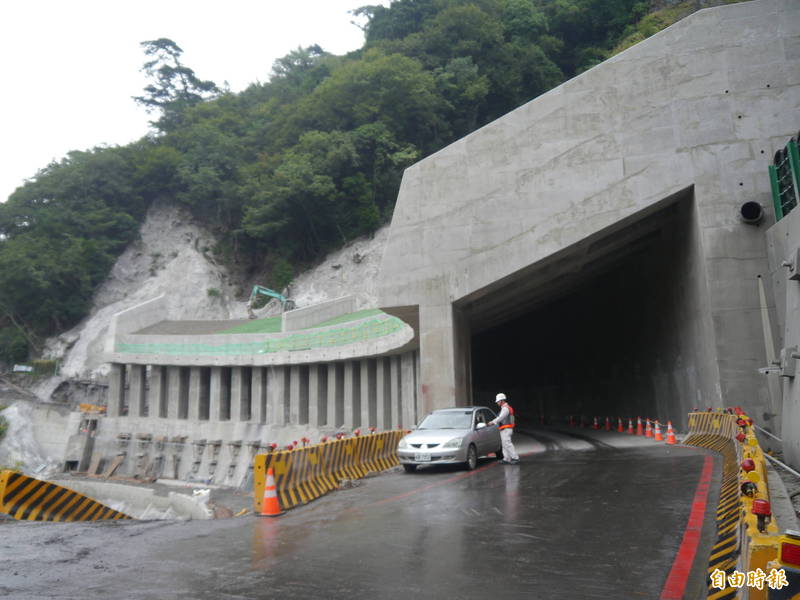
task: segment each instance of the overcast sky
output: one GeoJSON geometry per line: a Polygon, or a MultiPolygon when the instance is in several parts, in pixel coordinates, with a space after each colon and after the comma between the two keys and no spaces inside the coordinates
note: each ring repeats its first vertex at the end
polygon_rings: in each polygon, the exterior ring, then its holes
{"type": "Polygon", "coordinates": [[[165,37],[174,40],[184,51],[181,61],[203,79],[209,79],[221,86],[226,80],[235,92],[256,81],[267,82],[273,61],[295,48],[316,43],[336,55],[361,47],[364,35],[351,21],[355,18],[347,12],[365,4],[390,4],[389,0],[85,0],[1,0],[0,5],[0,61],[1,101],[0,202],[5,201],[14,189],[52,161],[62,159],[69,150],[84,150],[99,145],[122,145],[146,135],[150,118],[131,98],[141,94],[146,82],[139,70],[146,59],[138,42],[165,37]]]}

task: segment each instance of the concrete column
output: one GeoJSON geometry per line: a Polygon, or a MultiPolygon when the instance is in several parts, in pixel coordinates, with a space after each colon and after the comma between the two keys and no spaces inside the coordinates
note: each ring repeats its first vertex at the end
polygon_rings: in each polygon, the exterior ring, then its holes
{"type": "Polygon", "coordinates": [[[400,385],[401,377],[401,355],[390,356],[390,375],[391,397],[391,427],[403,426],[401,383],[400,385]]]}
{"type": "Polygon", "coordinates": [[[287,424],[286,390],[285,371],[285,367],[277,366],[273,367],[268,367],[267,406],[268,415],[271,415],[270,422],[277,426],[282,426],[287,424]]]}
{"type": "Polygon", "coordinates": [[[181,367],[175,366],[167,366],[167,400],[168,404],[167,409],[167,417],[171,419],[177,419],[179,408],[181,392],[181,367]]]}
{"type": "Polygon", "coordinates": [[[227,385],[223,380],[223,368],[219,367],[211,367],[210,388],[210,421],[216,422],[226,420],[223,416],[223,404],[224,397],[228,392],[227,385]]]}
{"type": "Polygon", "coordinates": [[[267,367],[253,367],[251,377],[252,422],[262,424],[267,422],[266,402],[267,384],[267,367]]]}
{"type": "Polygon", "coordinates": [[[409,428],[417,425],[417,419],[422,417],[428,414],[424,410],[417,406],[417,400],[415,380],[415,365],[416,357],[414,352],[407,352],[401,356],[401,381],[402,411],[402,423],[404,427],[409,428]]]}
{"type": "Polygon", "coordinates": [[[376,427],[381,431],[392,429],[391,408],[391,381],[390,358],[386,357],[377,359],[376,370],[376,398],[377,420],[376,427]]]}
{"type": "Polygon", "coordinates": [[[360,365],[361,413],[361,423],[362,427],[377,426],[377,397],[376,374],[376,361],[373,359],[364,359],[359,361],[360,365]]]}
{"type": "Polygon", "coordinates": [[[233,367],[231,378],[231,420],[236,421],[249,421],[251,416],[251,369],[248,367],[233,367]]]}
{"type": "MultiPolygon", "coordinates": [[[[321,379],[319,376],[320,371],[324,372],[325,365],[314,364],[308,366],[308,423],[317,428],[320,424],[320,383],[321,379]]],[[[327,417],[323,408],[322,415],[323,420],[327,417]]]]}
{"type": "Polygon", "coordinates": [[[190,367],[189,394],[188,419],[191,421],[200,421],[200,406],[202,391],[202,367],[190,367]]]}
{"type": "Polygon", "coordinates": [[[109,383],[107,403],[107,412],[108,416],[115,417],[122,416],[122,410],[124,403],[126,369],[124,364],[112,363],[109,378],[109,383]]]}
{"type": "Polygon", "coordinates": [[[419,412],[421,417],[435,409],[456,406],[462,406],[470,404],[470,392],[468,388],[469,334],[465,319],[452,306],[448,300],[440,304],[420,306],[420,351],[422,358],[420,365],[420,386],[421,394],[419,412]]]}
{"type": "Polygon", "coordinates": [[[343,425],[348,428],[356,428],[362,426],[361,413],[361,374],[360,363],[357,361],[348,361],[344,363],[344,385],[343,389],[344,411],[344,420],[343,425]]]}
{"type": "Polygon", "coordinates": [[[134,417],[143,417],[147,416],[146,409],[146,365],[130,364],[129,407],[129,416],[134,417]]]}
{"type": "Polygon", "coordinates": [[[330,427],[338,427],[342,425],[344,421],[344,417],[343,384],[344,380],[343,375],[343,367],[342,363],[330,363],[327,368],[327,425],[330,427]]]}
{"type": "Polygon", "coordinates": [[[168,379],[166,373],[166,367],[159,365],[152,365],[150,371],[150,396],[149,401],[151,417],[164,418],[167,416],[167,405],[168,401],[167,390],[168,379]]]}
{"type": "Polygon", "coordinates": [[[300,408],[301,382],[301,370],[299,365],[292,365],[289,369],[290,382],[289,391],[289,423],[294,424],[299,424],[300,408]]]}

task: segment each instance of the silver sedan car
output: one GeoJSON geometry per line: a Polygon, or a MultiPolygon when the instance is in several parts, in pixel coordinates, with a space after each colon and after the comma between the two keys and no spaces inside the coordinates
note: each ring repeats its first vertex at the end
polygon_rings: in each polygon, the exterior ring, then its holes
{"type": "Polygon", "coordinates": [[[414,472],[419,465],[437,464],[464,463],[469,470],[476,468],[478,457],[494,453],[501,459],[501,441],[498,426],[486,426],[496,416],[490,409],[483,407],[462,407],[436,410],[427,416],[418,427],[399,441],[397,451],[398,457],[406,472],[414,472]]]}

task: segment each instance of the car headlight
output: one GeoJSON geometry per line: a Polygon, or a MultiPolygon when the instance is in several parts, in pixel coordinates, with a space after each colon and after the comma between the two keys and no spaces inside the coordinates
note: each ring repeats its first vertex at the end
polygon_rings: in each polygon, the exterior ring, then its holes
{"type": "Polygon", "coordinates": [[[404,449],[408,448],[408,444],[405,439],[406,438],[402,438],[398,443],[398,449],[404,449]]]}
{"type": "Polygon", "coordinates": [[[463,442],[463,438],[459,437],[458,438],[454,438],[450,440],[443,445],[443,448],[457,448],[461,447],[463,442]]]}

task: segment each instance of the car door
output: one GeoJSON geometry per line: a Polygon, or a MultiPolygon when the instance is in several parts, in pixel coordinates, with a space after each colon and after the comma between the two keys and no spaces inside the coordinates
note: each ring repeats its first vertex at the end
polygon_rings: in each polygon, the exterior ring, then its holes
{"type": "MultiPolygon", "coordinates": [[[[499,426],[495,425],[486,428],[486,442],[487,446],[486,453],[495,452],[501,448],[501,442],[499,430],[499,426]]],[[[487,423],[497,417],[490,409],[483,409],[487,423]]]]}
{"type": "Polygon", "coordinates": [[[494,427],[487,426],[477,429],[479,423],[487,424],[493,418],[487,410],[483,409],[478,409],[475,414],[475,426],[476,438],[479,440],[477,444],[479,455],[484,455],[495,450],[492,442],[493,436],[493,431],[494,427]]]}
{"type": "Polygon", "coordinates": [[[487,438],[486,437],[486,428],[484,427],[478,428],[479,423],[485,423],[485,418],[480,410],[476,410],[473,415],[472,431],[473,430],[472,436],[479,456],[486,453],[487,438]]]}

